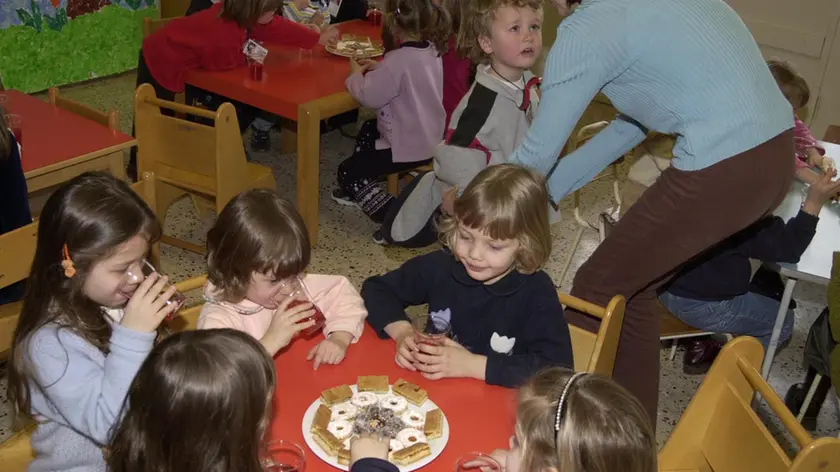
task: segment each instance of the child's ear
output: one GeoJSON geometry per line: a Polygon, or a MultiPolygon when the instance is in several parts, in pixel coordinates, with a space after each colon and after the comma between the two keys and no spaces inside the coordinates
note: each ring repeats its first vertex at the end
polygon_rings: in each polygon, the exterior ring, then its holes
{"type": "Polygon", "coordinates": [[[479,36],[478,41],[479,44],[481,48],[485,54],[489,55],[493,52],[490,38],[486,36],[479,36]]]}

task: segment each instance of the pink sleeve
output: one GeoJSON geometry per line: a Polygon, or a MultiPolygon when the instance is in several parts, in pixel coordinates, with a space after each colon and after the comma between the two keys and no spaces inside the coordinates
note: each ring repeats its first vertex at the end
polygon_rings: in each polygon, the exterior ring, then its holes
{"type": "Polygon", "coordinates": [[[310,274],[304,277],[304,283],[315,303],[325,315],[326,323],[324,334],[328,336],[331,332],[344,331],[351,333],[354,337],[354,342],[358,341],[362,333],[367,312],[364,302],[359,293],[346,277],[342,276],[310,274]]]}
{"type": "Polygon", "coordinates": [[[239,316],[219,305],[214,303],[204,303],[197,322],[197,329],[210,329],[229,328],[241,331],[245,331],[244,327],[239,316]]]}
{"type": "Polygon", "coordinates": [[[358,73],[350,75],[346,80],[345,84],[348,91],[361,105],[370,108],[379,109],[388,103],[399,95],[399,85],[389,65],[388,56],[383,61],[379,63],[375,69],[363,74],[358,73]]]}
{"type": "Polygon", "coordinates": [[[819,143],[807,127],[799,118],[794,115],[794,139],[796,158],[797,156],[796,168],[809,168],[807,162],[809,149],[816,149],[821,155],[825,155],[825,150],[819,143]]]}

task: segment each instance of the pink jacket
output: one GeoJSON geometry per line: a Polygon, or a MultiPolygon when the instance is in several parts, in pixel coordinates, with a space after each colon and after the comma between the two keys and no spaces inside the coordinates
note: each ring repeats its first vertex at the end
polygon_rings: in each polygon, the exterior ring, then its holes
{"type": "MultiPolygon", "coordinates": [[[[326,319],[325,336],[337,331],[346,331],[354,336],[353,342],[357,342],[363,331],[364,321],[367,315],[363,300],[356,289],[345,276],[308,274],[303,277],[303,281],[315,304],[321,309],[326,319]]],[[[245,332],[259,340],[264,336],[270,324],[274,310],[265,308],[247,299],[237,303],[207,301],[200,312],[197,329],[230,328],[245,332]],[[254,314],[243,314],[250,312],[254,314]]],[[[205,291],[206,298],[212,300],[217,298],[214,286],[208,282],[205,291]]]]}
{"type": "Polygon", "coordinates": [[[805,124],[797,117],[794,114],[794,139],[796,159],[796,169],[805,168],[809,168],[808,162],[808,150],[812,148],[817,150],[821,155],[825,155],[825,149],[821,146],[805,124]]]}

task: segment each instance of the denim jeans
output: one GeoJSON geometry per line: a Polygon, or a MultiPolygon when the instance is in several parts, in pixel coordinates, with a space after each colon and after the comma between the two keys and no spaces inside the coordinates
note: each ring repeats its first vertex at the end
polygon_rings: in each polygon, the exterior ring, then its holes
{"type": "MultiPolygon", "coordinates": [[[[767,348],[775,322],[780,303],[771,298],[749,292],[731,299],[718,301],[704,301],[680,297],[665,291],[658,297],[663,305],[680,320],[695,328],[718,333],[729,333],[733,335],[748,335],[756,338],[767,348]]],[[[780,344],[786,341],[791,335],[794,323],[793,310],[788,309],[779,339],[780,344]]]]}

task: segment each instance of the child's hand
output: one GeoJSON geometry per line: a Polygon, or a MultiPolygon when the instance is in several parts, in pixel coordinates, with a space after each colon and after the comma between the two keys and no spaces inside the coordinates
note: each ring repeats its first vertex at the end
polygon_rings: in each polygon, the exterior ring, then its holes
{"type": "Polygon", "coordinates": [[[380,437],[376,437],[371,435],[363,434],[351,442],[351,465],[362,459],[369,458],[378,458],[387,461],[389,449],[389,441],[380,437]]]}
{"type": "Polygon", "coordinates": [[[415,366],[427,379],[436,380],[444,378],[461,378],[465,377],[483,379],[486,367],[486,357],[473,354],[456,342],[447,338],[443,346],[433,346],[425,344],[419,346],[419,351],[414,355],[418,362],[415,366]]]}
{"type": "Polygon", "coordinates": [[[152,273],[138,287],[129,300],[125,308],[123,317],[120,324],[125,327],[134,331],[147,333],[154,332],[164,319],[172,312],[179,307],[178,304],[165,304],[176,291],[174,286],[170,286],[165,292],[161,293],[167,282],[167,277],[152,273]]]}
{"type": "Polygon", "coordinates": [[[310,350],[307,356],[307,360],[314,360],[313,369],[316,371],[321,364],[328,364],[335,365],[340,363],[345,357],[348,348],[353,338],[352,333],[341,331],[330,333],[329,337],[310,350]]]}
{"type": "Polygon", "coordinates": [[[823,172],[829,172],[836,169],[836,164],[835,160],[830,157],[826,156],[822,156],[821,160],[818,166],[823,172]]]}
{"type": "Polygon", "coordinates": [[[350,74],[357,74],[355,73],[363,74],[366,72],[375,68],[376,62],[368,59],[360,59],[350,58],[350,74]]]}
{"type": "Polygon", "coordinates": [[[320,35],[319,44],[326,46],[334,46],[338,41],[338,37],[339,33],[337,29],[333,26],[328,26],[320,29],[320,35]]]}
{"type": "Polygon", "coordinates": [[[801,210],[818,217],[823,204],[827,201],[837,198],[840,193],[840,181],[833,183],[832,178],[837,175],[837,170],[832,170],[831,172],[820,174],[819,178],[809,187],[807,197],[801,210]]]}
{"type": "Polygon", "coordinates": [[[319,27],[323,25],[325,20],[324,16],[320,11],[314,13],[311,19],[311,22],[315,25],[319,26],[319,27]]]}
{"type": "Polygon", "coordinates": [[[315,313],[312,304],[308,302],[289,308],[288,305],[297,299],[289,297],[280,304],[273,314],[272,320],[264,336],[262,337],[261,342],[266,349],[272,356],[289,344],[294,336],[315,324],[315,320],[302,321],[307,318],[312,317],[315,313]]]}
{"type": "Polygon", "coordinates": [[[397,349],[395,361],[401,367],[413,371],[417,370],[414,365],[417,361],[415,354],[419,352],[418,349],[414,334],[414,329],[409,325],[408,329],[405,329],[395,340],[397,345],[397,349]]]}

